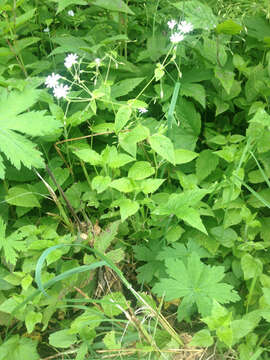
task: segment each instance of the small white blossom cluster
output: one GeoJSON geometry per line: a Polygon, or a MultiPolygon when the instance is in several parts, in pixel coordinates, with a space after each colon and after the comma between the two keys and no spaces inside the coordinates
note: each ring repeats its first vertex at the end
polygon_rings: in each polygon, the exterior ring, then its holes
{"type": "Polygon", "coordinates": [[[141,114],[147,113],[149,111],[145,108],[138,108],[138,112],[141,114]]]}
{"type": "MultiPolygon", "coordinates": [[[[66,98],[69,90],[70,90],[70,87],[66,85],[60,84],[59,85],[59,80],[62,77],[58,74],[53,73],[47,77],[45,81],[45,85],[49,88],[52,88],[54,96],[59,99],[63,97],[64,98],[66,98]]],[[[67,55],[64,61],[64,64],[67,69],[70,69],[74,64],[78,63],[77,58],[78,60],[78,55],[76,54],[71,54],[67,55]]]]}
{"type": "Polygon", "coordinates": [[[170,41],[175,44],[180,42],[183,41],[185,36],[184,35],[192,31],[193,30],[193,26],[192,24],[185,21],[180,21],[182,22],[178,23],[173,19],[169,21],[168,21],[167,25],[173,32],[170,37],[170,41]],[[175,28],[177,28],[176,32],[175,29],[175,28]]]}

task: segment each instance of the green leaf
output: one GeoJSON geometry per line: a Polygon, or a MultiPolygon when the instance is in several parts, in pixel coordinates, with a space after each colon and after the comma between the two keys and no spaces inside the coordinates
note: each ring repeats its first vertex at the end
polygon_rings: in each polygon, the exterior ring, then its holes
{"type": "Polygon", "coordinates": [[[118,153],[116,147],[114,146],[108,146],[108,144],[106,148],[102,153],[102,158],[103,162],[107,164],[109,167],[114,168],[119,168],[124,165],[135,160],[135,159],[126,154],[122,153],[118,153]]]}
{"type": "Polygon", "coordinates": [[[73,152],[76,156],[82,160],[87,163],[89,163],[94,166],[102,164],[102,158],[100,154],[93,150],[89,147],[84,149],[74,150],[73,152]]]}
{"type": "Polygon", "coordinates": [[[109,294],[104,296],[101,301],[101,305],[104,311],[105,315],[109,317],[110,318],[119,315],[123,313],[122,309],[126,310],[128,307],[128,303],[124,296],[121,292],[113,292],[109,294]],[[119,308],[120,305],[121,308],[119,308]]]}
{"type": "Polygon", "coordinates": [[[219,162],[219,158],[210,150],[208,149],[202,151],[196,161],[196,174],[199,180],[201,181],[203,180],[215,170],[219,162]]]}
{"type": "Polygon", "coordinates": [[[150,134],[149,130],[145,127],[140,124],[139,125],[127,133],[120,133],[119,136],[119,143],[122,148],[134,157],[136,157],[137,147],[137,143],[142,141],[146,139],[150,134]]]}
{"type": "Polygon", "coordinates": [[[128,177],[133,179],[134,180],[142,180],[150,176],[155,173],[155,169],[153,168],[149,162],[145,161],[138,161],[134,163],[129,170],[128,175],[128,177]]]}
{"type": "Polygon", "coordinates": [[[166,179],[147,179],[140,182],[140,187],[141,191],[145,194],[154,193],[162,184],[165,180],[166,179]]]}
{"type": "Polygon", "coordinates": [[[190,207],[184,206],[183,207],[183,208],[178,210],[176,213],[176,216],[187,223],[191,226],[197,229],[206,234],[207,234],[207,231],[201,220],[199,211],[190,207]]]}
{"type": "Polygon", "coordinates": [[[96,249],[102,253],[104,253],[108,248],[111,244],[112,242],[115,238],[117,234],[120,221],[116,221],[111,223],[109,223],[111,224],[97,236],[96,237],[94,247],[96,249]]]}
{"type": "Polygon", "coordinates": [[[20,251],[24,251],[27,249],[25,240],[21,240],[24,238],[24,235],[18,230],[14,232],[6,238],[5,236],[6,226],[2,218],[0,216],[0,250],[3,249],[4,255],[6,262],[15,265],[20,251]]]}
{"type": "Polygon", "coordinates": [[[201,262],[197,254],[193,253],[187,260],[187,266],[184,262],[177,259],[169,259],[165,260],[166,267],[169,278],[162,279],[153,287],[152,291],[161,297],[165,295],[165,300],[169,301],[181,298],[183,298],[178,309],[178,321],[188,318],[192,311],[193,304],[196,304],[199,312],[202,316],[210,315],[214,299],[222,304],[237,301],[241,298],[232,290],[232,286],[221,282],[224,276],[224,268],[215,266],[213,267],[208,266],[201,262]]]}
{"type": "Polygon", "coordinates": [[[25,323],[27,330],[28,334],[31,334],[34,330],[36,324],[41,322],[42,318],[42,313],[33,311],[34,310],[29,310],[31,311],[27,311],[25,318],[25,323]]]}
{"type": "Polygon", "coordinates": [[[234,82],[234,74],[233,72],[217,66],[216,68],[215,66],[215,77],[220,80],[221,83],[227,94],[230,94],[230,92],[234,82]]]}
{"type": "Polygon", "coordinates": [[[186,21],[191,22],[194,28],[204,29],[211,30],[209,29],[214,29],[218,23],[218,21],[216,17],[213,13],[211,7],[197,0],[191,0],[187,2],[182,2],[171,4],[174,6],[178,9],[182,11],[186,15],[185,18],[186,21]]]}
{"type": "Polygon", "coordinates": [[[111,182],[111,178],[108,176],[97,176],[93,178],[91,185],[92,185],[92,189],[97,191],[97,193],[101,193],[107,189],[110,186],[111,182]]]}
{"type": "Polygon", "coordinates": [[[128,199],[121,199],[116,201],[111,205],[115,206],[119,206],[120,208],[120,213],[122,222],[123,222],[130,216],[134,215],[139,209],[139,205],[137,201],[135,201],[128,199]]]}
{"type": "Polygon", "coordinates": [[[117,343],[115,337],[115,331],[113,330],[109,332],[104,336],[103,341],[107,349],[119,349],[121,346],[121,344],[117,343]]]}
{"type": "Polygon", "coordinates": [[[193,336],[193,337],[191,341],[188,344],[188,346],[208,347],[214,344],[214,340],[209,331],[210,330],[204,329],[199,331],[193,336]]]}
{"type": "Polygon", "coordinates": [[[9,188],[8,193],[5,199],[9,204],[17,206],[33,208],[31,207],[40,207],[39,201],[38,200],[31,190],[31,188],[29,188],[27,186],[19,185],[11,188],[9,188]]]}
{"type": "Polygon", "coordinates": [[[132,113],[132,111],[131,107],[124,105],[120,107],[116,114],[115,121],[115,131],[118,132],[126,125],[129,120],[132,113]]]}
{"type": "Polygon", "coordinates": [[[59,348],[67,348],[69,347],[77,341],[76,335],[71,333],[70,332],[68,329],[63,329],[65,330],[60,330],[49,335],[49,344],[52,346],[59,348]]]}
{"type": "Polygon", "coordinates": [[[244,273],[244,279],[247,280],[251,279],[258,276],[262,274],[263,265],[260,259],[255,258],[249,254],[245,254],[245,255],[241,257],[241,266],[244,273]]]}
{"type": "Polygon", "coordinates": [[[173,144],[169,138],[163,135],[157,134],[153,135],[149,137],[149,142],[152,149],[159,155],[167,160],[174,165],[175,165],[175,157],[173,144]]]}
{"type": "Polygon", "coordinates": [[[200,155],[192,151],[183,149],[176,149],[174,153],[175,153],[175,163],[178,164],[182,164],[187,163],[191,161],[200,155]]]}
{"type": "Polygon", "coordinates": [[[222,226],[218,226],[213,228],[210,230],[211,235],[213,235],[215,239],[221,243],[224,247],[229,247],[227,248],[233,247],[238,237],[237,234],[233,229],[229,228],[226,229],[222,226]]]}
{"type": "Polygon", "coordinates": [[[127,6],[123,0],[112,1],[110,0],[95,0],[91,2],[91,6],[92,5],[98,6],[110,11],[122,12],[127,14],[134,15],[135,15],[133,11],[132,12],[128,6],[127,6]]]}
{"type": "Polygon", "coordinates": [[[51,0],[58,3],[57,14],[61,12],[67,7],[71,5],[87,5],[87,2],[83,0],[51,0]]]}
{"type": "Polygon", "coordinates": [[[181,95],[184,96],[191,97],[198,101],[202,106],[204,109],[206,105],[206,94],[205,89],[201,84],[187,83],[183,83],[180,90],[181,95]]]}
{"type": "Polygon", "coordinates": [[[118,179],[111,182],[109,186],[118,190],[118,191],[126,193],[134,191],[134,186],[132,182],[129,178],[123,178],[125,177],[118,179]]]}
{"type": "Polygon", "coordinates": [[[215,31],[219,34],[223,34],[234,35],[238,34],[242,31],[243,27],[235,22],[233,20],[229,19],[217,25],[215,31]]]}
{"type": "Polygon", "coordinates": [[[13,335],[13,336],[8,339],[8,340],[1,344],[0,360],[5,360],[9,359],[18,360],[25,360],[26,356],[28,360],[39,360],[40,358],[36,348],[38,343],[30,338],[22,337],[18,335],[13,335]]]}
{"type": "Polygon", "coordinates": [[[137,78],[131,78],[119,81],[119,82],[112,86],[111,90],[111,94],[112,98],[116,98],[127,95],[130,92],[138,86],[145,78],[144,77],[141,77],[137,78]]]}

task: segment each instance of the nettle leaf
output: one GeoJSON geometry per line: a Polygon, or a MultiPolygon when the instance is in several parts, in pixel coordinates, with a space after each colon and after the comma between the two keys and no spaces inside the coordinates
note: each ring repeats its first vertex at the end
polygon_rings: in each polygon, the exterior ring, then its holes
{"type": "Polygon", "coordinates": [[[0,250],[3,249],[3,251],[6,262],[15,265],[18,257],[19,257],[19,252],[24,251],[27,249],[26,242],[25,240],[21,240],[26,236],[18,230],[14,232],[6,238],[5,235],[6,230],[6,226],[2,218],[0,218],[0,250]]]}
{"type": "Polygon", "coordinates": [[[34,330],[36,324],[41,322],[42,318],[42,313],[31,310],[32,311],[27,311],[25,318],[25,323],[27,330],[28,334],[31,334],[34,330]]]}
{"type": "Polygon", "coordinates": [[[262,274],[263,266],[263,265],[260,259],[256,258],[249,254],[245,254],[241,259],[241,266],[244,273],[244,279],[247,280],[248,280],[261,275],[262,274]]]}
{"type": "MultiPolygon", "coordinates": [[[[28,87],[26,87],[23,92],[15,91],[9,92],[4,89],[0,91],[0,149],[5,155],[8,160],[19,170],[20,170],[22,164],[29,168],[33,167],[44,167],[44,162],[39,151],[36,149],[36,145],[24,136],[16,132],[18,132],[33,136],[39,136],[48,135],[53,133],[63,125],[60,122],[55,120],[54,117],[46,115],[46,111],[32,111],[24,113],[30,107],[35,104],[41,91],[28,87]]],[[[1,178],[4,178],[4,165],[1,156],[0,161],[0,174],[1,178]]]]}
{"type": "Polygon", "coordinates": [[[204,329],[199,331],[193,336],[193,337],[191,341],[190,341],[188,345],[191,346],[210,347],[214,342],[214,340],[210,333],[210,331],[206,329],[204,329]]]}
{"type": "Polygon", "coordinates": [[[206,104],[206,94],[205,89],[201,84],[187,83],[183,83],[180,89],[180,94],[183,96],[192,97],[196,100],[205,108],[206,104]]]}
{"type": "Polygon", "coordinates": [[[34,207],[40,207],[39,201],[31,189],[30,185],[26,186],[20,185],[9,188],[8,193],[5,199],[8,203],[16,206],[27,207],[31,208],[34,207]]]}
{"type": "Polygon", "coordinates": [[[119,168],[130,162],[135,161],[135,159],[128,155],[123,153],[118,153],[116,147],[114,146],[107,146],[105,150],[103,150],[102,155],[103,163],[107,164],[109,167],[114,168],[119,168]]]}
{"type": "Polygon", "coordinates": [[[96,237],[96,242],[95,240],[94,248],[103,253],[107,250],[110,245],[115,238],[117,234],[120,221],[116,221],[112,223],[96,237]]]}
{"type": "Polygon", "coordinates": [[[227,20],[217,25],[215,30],[218,34],[222,33],[223,34],[234,35],[238,34],[242,31],[243,27],[237,23],[230,19],[227,20]]]}
{"type": "Polygon", "coordinates": [[[115,131],[118,132],[126,125],[130,118],[132,113],[132,111],[131,107],[124,105],[118,109],[118,110],[115,117],[115,131]]]}
{"type": "Polygon", "coordinates": [[[58,3],[57,13],[56,14],[60,13],[62,11],[67,7],[71,5],[87,5],[88,3],[86,1],[82,0],[53,0],[53,1],[58,3]]]}
{"type": "Polygon", "coordinates": [[[187,163],[191,161],[200,155],[192,151],[183,149],[176,149],[175,152],[175,163],[178,164],[182,164],[187,163]]]}
{"type": "Polygon", "coordinates": [[[155,169],[153,168],[149,162],[145,161],[138,161],[134,163],[129,170],[128,175],[128,177],[133,179],[134,180],[142,180],[154,174],[155,173],[155,169]]]}
{"type": "Polygon", "coordinates": [[[112,98],[116,98],[127,95],[130,92],[134,89],[146,78],[143,77],[139,77],[141,78],[132,78],[119,81],[119,82],[112,86],[111,90],[111,94],[112,98]]]}
{"type": "Polygon", "coordinates": [[[175,157],[173,144],[169,138],[163,135],[157,134],[153,135],[149,137],[149,142],[152,149],[159,155],[167,160],[174,165],[175,165],[175,157]]]}
{"type": "Polygon", "coordinates": [[[130,192],[134,191],[134,185],[132,181],[128,178],[123,178],[125,177],[118,179],[111,182],[109,186],[121,192],[127,193],[130,192]]]}
{"type": "Polygon", "coordinates": [[[89,163],[94,166],[103,164],[102,163],[102,159],[101,155],[96,152],[89,147],[89,148],[74,150],[73,151],[74,154],[80,159],[87,163],[89,163]]]}
{"type": "Polygon", "coordinates": [[[221,282],[225,275],[223,267],[212,266],[212,267],[208,266],[201,262],[197,254],[193,253],[187,260],[187,265],[185,265],[183,261],[176,259],[165,259],[166,271],[170,278],[161,279],[153,288],[152,291],[161,297],[165,295],[165,300],[169,301],[181,298],[183,298],[178,309],[178,321],[189,318],[189,315],[193,312],[192,307],[196,305],[200,314],[203,316],[207,316],[211,314],[214,299],[215,300],[222,304],[240,300],[240,298],[230,285],[221,282]]]}
{"type": "Polygon", "coordinates": [[[219,162],[219,160],[218,156],[214,154],[211,150],[207,149],[202,151],[196,161],[196,174],[199,180],[201,181],[203,180],[213,172],[216,168],[219,162]]]}

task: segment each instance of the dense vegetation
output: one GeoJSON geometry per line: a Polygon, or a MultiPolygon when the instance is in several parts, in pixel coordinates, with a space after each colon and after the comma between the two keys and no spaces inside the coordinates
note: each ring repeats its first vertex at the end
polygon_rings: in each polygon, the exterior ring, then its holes
{"type": "Polygon", "coordinates": [[[0,179],[0,360],[73,359],[216,359],[265,360],[270,358],[270,64],[270,1],[202,0],[1,0],[0,5],[0,179]]]}

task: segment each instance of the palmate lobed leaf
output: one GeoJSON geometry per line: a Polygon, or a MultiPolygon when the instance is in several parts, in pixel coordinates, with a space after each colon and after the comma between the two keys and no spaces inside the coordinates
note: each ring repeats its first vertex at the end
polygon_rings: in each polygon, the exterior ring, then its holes
{"type": "Polygon", "coordinates": [[[202,316],[206,316],[211,313],[212,305],[214,299],[222,304],[230,302],[234,302],[240,299],[238,295],[232,290],[232,286],[220,282],[225,275],[223,267],[210,267],[201,262],[197,254],[193,253],[187,260],[187,265],[185,265],[183,261],[171,258],[164,261],[167,267],[166,271],[170,277],[162,279],[152,288],[153,292],[160,296],[165,295],[165,300],[169,301],[183,297],[184,298],[181,303],[178,310],[178,320],[180,321],[185,318],[188,318],[192,312],[192,307],[196,304],[199,312],[202,316]]]}
{"type": "MultiPolygon", "coordinates": [[[[32,136],[43,136],[53,133],[62,126],[61,122],[57,121],[53,116],[45,115],[45,111],[36,111],[24,112],[35,103],[39,97],[40,91],[28,86],[26,86],[22,92],[16,91],[9,92],[5,90],[0,91],[0,151],[4,153],[7,159],[19,170],[20,170],[22,164],[29,168],[33,166],[39,168],[45,166],[40,152],[36,148],[35,144],[21,134],[19,134],[15,131],[32,136]]],[[[4,178],[5,167],[1,156],[0,159],[0,178],[4,178]]]]}

